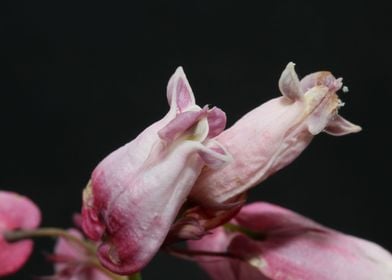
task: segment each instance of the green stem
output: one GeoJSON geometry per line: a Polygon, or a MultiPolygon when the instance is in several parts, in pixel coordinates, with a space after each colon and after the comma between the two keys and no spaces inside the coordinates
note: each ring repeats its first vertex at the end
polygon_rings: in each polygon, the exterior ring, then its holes
{"type": "Polygon", "coordinates": [[[242,233],[246,235],[254,240],[262,240],[266,238],[266,235],[262,233],[253,231],[245,227],[235,224],[230,223],[226,223],[224,226],[225,230],[229,232],[238,232],[242,233]]]}
{"type": "Polygon", "coordinates": [[[19,230],[4,232],[3,235],[6,241],[10,242],[14,242],[19,241],[24,239],[40,237],[60,237],[64,238],[77,245],[85,249],[90,253],[95,253],[95,246],[71,234],[67,231],[62,229],[49,227],[47,228],[42,228],[27,230],[19,230]]]}
{"type": "Polygon", "coordinates": [[[138,273],[128,276],[128,280],[142,280],[141,274],[139,273],[138,273]]]}

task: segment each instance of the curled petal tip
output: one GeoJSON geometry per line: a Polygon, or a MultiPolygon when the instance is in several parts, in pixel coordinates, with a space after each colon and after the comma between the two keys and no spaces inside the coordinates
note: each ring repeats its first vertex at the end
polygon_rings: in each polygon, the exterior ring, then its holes
{"type": "Polygon", "coordinates": [[[211,140],[207,142],[207,147],[201,146],[200,145],[200,149],[198,153],[199,155],[207,166],[212,169],[217,169],[222,168],[233,160],[233,159],[230,153],[220,144],[216,141],[211,140]]]}
{"type": "Polygon", "coordinates": [[[361,131],[362,130],[361,126],[355,125],[339,115],[338,114],[335,118],[330,121],[324,130],[327,133],[334,136],[341,136],[353,133],[357,133],[361,131]]]}
{"type": "Polygon", "coordinates": [[[167,98],[170,106],[173,107],[173,106],[180,112],[184,111],[191,106],[195,105],[195,98],[192,90],[187,79],[182,67],[181,66],[176,69],[175,73],[171,77],[167,86],[167,98]]]}
{"type": "Polygon", "coordinates": [[[209,132],[208,136],[211,138],[216,136],[220,134],[224,129],[226,125],[226,121],[227,121],[225,112],[223,111],[219,108],[214,106],[213,108],[208,111],[207,120],[208,120],[209,128],[209,132]]]}
{"type": "Polygon", "coordinates": [[[302,99],[303,97],[303,93],[301,89],[300,82],[294,68],[295,64],[293,62],[289,62],[284,71],[283,71],[279,80],[279,88],[282,94],[283,95],[293,101],[302,99]]]}
{"type": "Polygon", "coordinates": [[[185,75],[185,73],[182,66],[178,66],[175,71],[175,74],[184,75],[185,75]]]}

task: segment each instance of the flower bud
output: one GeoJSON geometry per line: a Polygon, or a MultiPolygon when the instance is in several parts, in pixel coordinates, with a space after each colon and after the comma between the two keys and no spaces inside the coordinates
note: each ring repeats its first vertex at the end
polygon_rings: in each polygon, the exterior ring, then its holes
{"type": "Polygon", "coordinates": [[[213,138],[222,145],[232,156],[234,160],[223,168],[216,170],[205,167],[191,192],[191,197],[198,203],[207,207],[216,207],[244,192],[263,181],[271,175],[289,164],[303,152],[314,136],[323,131],[336,136],[358,132],[362,128],[347,121],[338,114],[338,110],[342,105],[336,92],[342,87],[342,78],[336,79],[330,72],[317,72],[309,75],[300,81],[294,70],[294,63],[289,63],[279,79],[279,87],[283,96],[269,101],[256,108],[245,115],[232,126],[213,138]]]}
{"type": "Polygon", "coordinates": [[[182,68],[178,68],[168,83],[167,93],[170,109],[166,116],[146,129],[131,142],[111,153],[94,170],[90,181],[84,192],[83,217],[83,228],[89,238],[99,241],[98,256],[104,267],[118,274],[130,274],[141,270],[155,254],[162,244],[176,216],[205,164],[215,169],[229,161],[230,157],[219,144],[209,139],[215,136],[223,130],[226,122],[225,113],[218,108],[199,107],[195,102],[194,96],[182,68]]]}

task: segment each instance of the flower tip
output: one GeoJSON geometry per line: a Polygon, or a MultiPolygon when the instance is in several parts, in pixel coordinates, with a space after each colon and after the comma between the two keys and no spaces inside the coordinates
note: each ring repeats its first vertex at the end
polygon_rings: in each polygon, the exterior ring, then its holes
{"type": "Polygon", "coordinates": [[[178,66],[175,71],[175,74],[185,74],[185,73],[182,66],[178,66]]]}
{"type": "Polygon", "coordinates": [[[287,97],[289,100],[294,101],[300,100],[303,98],[303,94],[298,77],[295,71],[295,63],[291,62],[289,62],[286,67],[282,73],[280,78],[279,81],[279,88],[283,96],[287,97]]]}
{"type": "Polygon", "coordinates": [[[353,125],[353,126],[350,133],[357,133],[362,131],[362,127],[358,125],[353,125]]]}
{"type": "Polygon", "coordinates": [[[194,105],[195,105],[195,98],[183,68],[179,66],[169,80],[167,87],[167,99],[170,107],[175,108],[177,112],[181,112],[186,111],[186,109],[194,105]]]}
{"type": "Polygon", "coordinates": [[[329,134],[335,136],[342,136],[353,133],[357,133],[361,131],[362,131],[362,127],[358,125],[352,123],[347,120],[339,115],[338,115],[333,119],[331,120],[325,128],[324,131],[329,134]]]}
{"type": "Polygon", "coordinates": [[[286,68],[290,68],[294,69],[296,64],[294,62],[291,61],[287,64],[286,68]]]}

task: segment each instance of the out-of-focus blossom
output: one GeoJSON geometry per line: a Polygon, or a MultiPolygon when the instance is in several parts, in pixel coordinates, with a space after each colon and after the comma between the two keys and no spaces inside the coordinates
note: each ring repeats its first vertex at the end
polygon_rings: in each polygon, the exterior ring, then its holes
{"type": "Polygon", "coordinates": [[[195,258],[214,280],[257,280],[261,279],[278,280],[344,280],[348,279],[365,280],[387,280],[392,279],[392,255],[377,244],[355,237],[344,234],[322,226],[311,220],[293,212],[275,205],[260,202],[245,206],[228,226],[217,228],[200,240],[194,241],[188,241],[189,248],[198,252],[211,252],[227,254],[227,257],[200,257],[195,258]]]}
{"type": "MultiPolygon", "coordinates": [[[[54,253],[50,258],[55,264],[55,275],[50,277],[46,277],[42,279],[65,280],[108,280],[112,278],[99,269],[96,257],[94,253],[87,250],[85,246],[81,246],[81,243],[77,243],[64,237],[59,237],[55,246],[54,253]]],[[[68,230],[69,234],[82,242],[83,238],[82,234],[77,229],[68,230]]],[[[91,244],[93,249],[93,245],[91,244]]]]}
{"type": "Polygon", "coordinates": [[[196,105],[194,96],[182,68],[178,68],[168,83],[167,93],[170,109],[166,116],[146,129],[132,141],[109,155],[96,167],[84,192],[83,217],[83,228],[88,237],[94,240],[99,240],[98,256],[102,264],[111,271],[121,274],[130,274],[143,268],[155,254],[162,244],[177,214],[188,195],[204,164],[216,169],[229,161],[230,157],[220,145],[209,139],[219,134],[224,128],[226,121],[225,113],[217,108],[200,107],[196,105]]]}
{"type": "Polygon", "coordinates": [[[41,218],[40,212],[37,206],[28,198],[12,192],[4,191],[0,191],[0,277],[15,273],[25,264],[32,252],[33,248],[33,242],[30,240],[24,240],[12,243],[7,242],[2,234],[17,229],[30,229],[35,228],[39,225],[41,218]]]}
{"type": "Polygon", "coordinates": [[[360,127],[347,121],[338,114],[338,110],[343,104],[339,99],[336,93],[342,86],[342,78],[337,79],[329,72],[317,72],[304,77],[300,82],[295,72],[293,63],[289,63],[279,79],[279,89],[284,96],[270,100],[246,114],[231,127],[224,131],[214,138],[218,142],[233,156],[233,161],[223,168],[216,170],[205,167],[191,192],[191,197],[206,208],[217,207],[263,181],[272,174],[286,166],[299,156],[308,145],[314,136],[323,131],[336,136],[343,135],[360,131],[360,127]]]}

